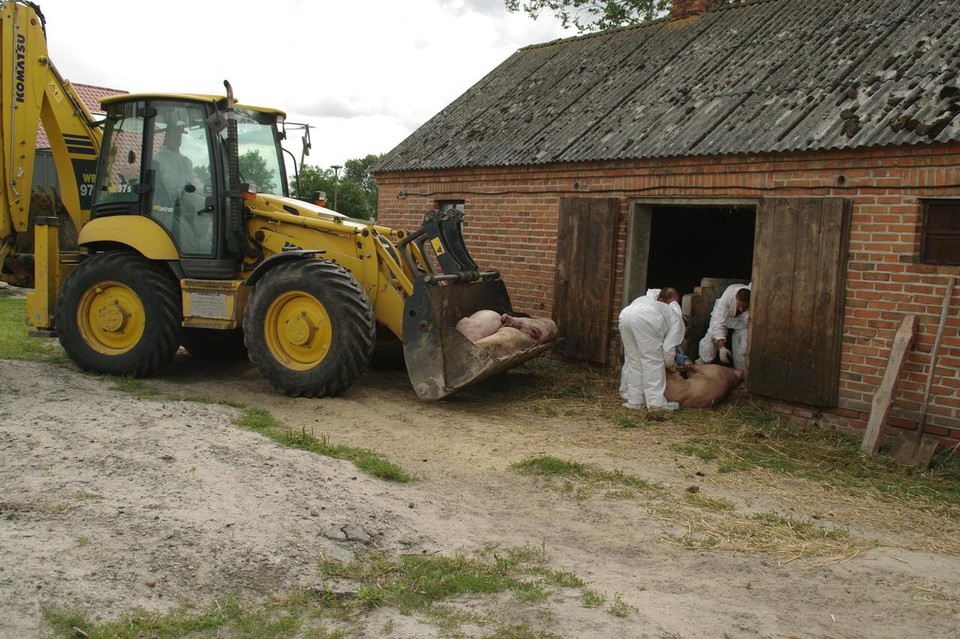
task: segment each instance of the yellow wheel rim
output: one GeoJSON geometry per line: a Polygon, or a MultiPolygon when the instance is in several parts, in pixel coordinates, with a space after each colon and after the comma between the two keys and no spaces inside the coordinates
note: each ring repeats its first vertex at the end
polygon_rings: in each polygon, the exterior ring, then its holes
{"type": "Polygon", "coordinates": [[[303,371],[311,369],[317,365],[326,357],[332,343],[332,329],[329,316],[322,304],[313,296],[301,291],[289,291],[274,299],[267,310],[264,329],[267,346],[273,358],[289,369],[303,371]]]}
{"type": "Polygon", "coordinates": [[[82,338],[92,349],[101,354],[114,356],[128,352],[140,342],[144,334],[145,322],[145,313],[143,305],[138,295],[126,285],[115,281],[104,281],[86,290],[80,301],[77,313],[78,325],[82,338]]]}

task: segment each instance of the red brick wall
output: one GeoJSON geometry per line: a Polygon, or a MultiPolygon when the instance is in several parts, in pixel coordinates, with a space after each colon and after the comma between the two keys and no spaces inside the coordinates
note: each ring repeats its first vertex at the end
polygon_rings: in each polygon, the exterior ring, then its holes
{"type": "MultiPolygon", "coordinates": [[[[844,318],[840,384],[840,408],[821,413],[810,407],[783,408],[804,417],[813,417],[845,427],[863,428],[874,392],[883,376],[894,334],[905,312],[919,315],[918,338],[901,379],[894,409],[894,424],[909,427],[917,420],[948,274],[960,274],[960,267],[940,267],[918,264],[921,197],[960,197],[960,144],[792,155],[695,158],[383,174],[376,175],[380,190],[380,224],[402,228],[417,228],[421,214],[441,200],[465,200],[466,238],[473,257],[483,266],[501,269],[516,309],[548,317],[552,311],[557,219],[560,197],[622,197],[624,214],[633,198],[746,198],[766,196],[833,196],[849,198],[853,206],[844,318]]],[[[960,442],[960,321],[955,303],[946,325],[928,411],[928,431],[960,442]]],[[[620,224],[615,301],[620,299],[626,230],[625,215],[620,224]]],[[[611,324],[619,309],[611,308],[611,324]]]]}

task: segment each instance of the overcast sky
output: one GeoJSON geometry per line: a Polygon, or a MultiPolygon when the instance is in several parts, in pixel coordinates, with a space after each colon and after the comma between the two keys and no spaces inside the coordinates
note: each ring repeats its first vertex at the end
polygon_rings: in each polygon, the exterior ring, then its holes
{"type": "MultiPolygon", "coordinates": [[[[550,14],[534,20],[524,14],[508,14],[501,0],[239,0],[232,2],[201,0],[155,0],[149,4],[135,0],[37,0],[46,20],[49,55],[63,76],[71,81],[136,92],[149,91],[223,94],[223,79],[229,79],[239,102],[282,109],[290,121],[310,123],[313,149],[306,163],[324,168],[372,153],[386,153],[521,47],[570,36],[550,14]]],[[[287,146],[299,157],[299,144],[291,143],[287,146]]]]}

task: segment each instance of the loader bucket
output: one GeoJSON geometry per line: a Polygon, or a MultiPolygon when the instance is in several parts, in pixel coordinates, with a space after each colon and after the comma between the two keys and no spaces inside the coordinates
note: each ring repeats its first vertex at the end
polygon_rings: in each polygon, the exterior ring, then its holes
{"type": "Polygon", "coordinates": [[[426,400],[440,399],[538,356],[552,347],[554,343],[546,343],[499,358],[493,357],[466,338],[455,326],[460,319],[482,309],[488,309],[503,313],[511,313],[512,309],[505,285],[500,278],[453,284],[429,284],[419,277],[413,293],[405,302],[403,330],[404,357],[411,382],[419,398],[426,400]]]}
{"type": "Polygon", "coordinates": [[[410,272],[415,274],[413,292],[405,302],[402,328],[405,360],[408,373],[417,395],[424,400],[441,399],[465,387],[507,370],[537,356],[552,347],[552,343],[546,343],[505,355],[496,356],[472,343],[455,327],[459,320],[480,310],[491,310],[501,313],[513,313],[508,293],[498,271],[492,270],[483,271],[471,257],[465,245],[463,235],[464,213],[456,210],[426,212],[420,228],[401,240],[398,246],[410,272]],[[428,253],[434,257],[433,262],[427,258],[428,253]]]}

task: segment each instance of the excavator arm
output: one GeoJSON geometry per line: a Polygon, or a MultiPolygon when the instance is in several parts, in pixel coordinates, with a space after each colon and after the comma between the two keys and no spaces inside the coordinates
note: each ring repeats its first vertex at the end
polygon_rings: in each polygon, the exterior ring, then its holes
{"type": "Polygon", "coordinates": [[[56,218],[37,218],[35,249],[36,278],[25,278],[22,266],[16,260],[16,236],[30,229],[30,206],[38,128],[41,120],[48,138],[60,184],[60,197],[71,220],[78,230],[88,221],[102,136],[100,130],[94,126],[91,115],[69,82],[63,79],[48,57],[44,18],[35,4],[18,0],[0,3],[0,178],[0,279],[14,284],[35,286],[37,291],[28,304],[28,321],[37,328],[52,327],[51,308],[59,282],[59,249],[57,245],[56,218]]]}

